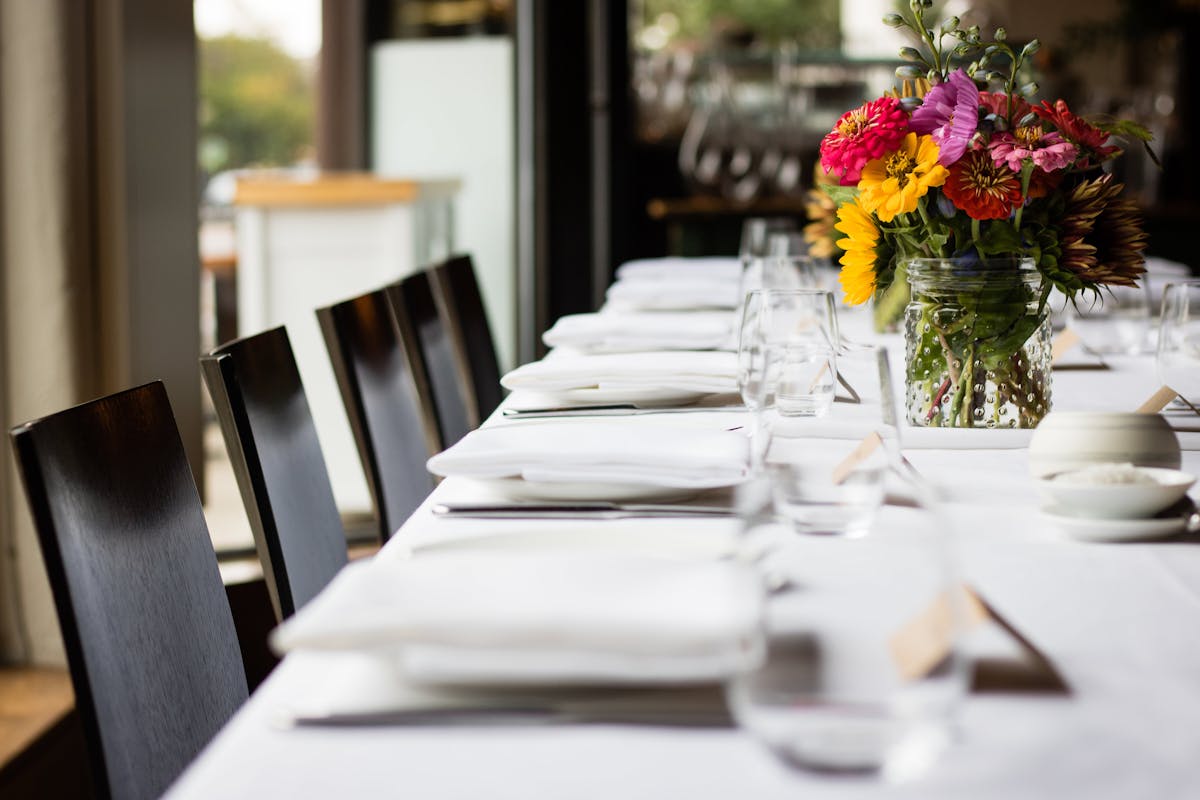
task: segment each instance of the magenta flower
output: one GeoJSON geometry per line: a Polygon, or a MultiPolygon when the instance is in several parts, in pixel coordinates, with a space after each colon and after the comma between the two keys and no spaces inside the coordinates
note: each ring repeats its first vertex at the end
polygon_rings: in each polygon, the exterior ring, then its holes
{"type": "Polygon", "coordinates": [[[939,163],[947,167],[958,161],[968,149],[977,130],[980,93],[971,78],[960,68],[950,75],[948,81],[932,87],[925,96],[922,104],[913,112],[910,122],[911,129],[922,134],[930,134],[939,147],[939,163]]]}
{"type": "Polygon", "coordinates": [[[996,165],[1006,164],[1012,171],[1020,173],[1025,159],[1030,159],[1035,166],[1048,173],[1067,167],[1073,163],[1078,151],[1075,145],[1067,141],[1057,132],[1044,132],[1040,125],[1020,126],[1013,131],[996,133],[989,145],[990,153],[996,165]]]}
{"type": "Polygon", "coordinates": [[[862,169],[869,161],[876,159],[893,150],[908,132],[908,119],[898,100],[887,96],[871,101],[842,115],[832,131],[824,137],[820,146],[821,164],[827,174],[838,176],[842,185],[855,185],[860,178],[862,169]]]}

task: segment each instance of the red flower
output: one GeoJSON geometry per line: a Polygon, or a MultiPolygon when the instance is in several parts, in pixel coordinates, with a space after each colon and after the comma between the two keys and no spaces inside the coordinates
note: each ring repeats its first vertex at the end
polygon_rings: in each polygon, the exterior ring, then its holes
{"type": "Polygon", "coordinates": [[[1107,145],[1109,134],[1097,128],[1071,112],[1065,102],[1059,99],[1052,107],[1048,101],[1043,101],[1041,106],[1033,108],[1034,113],[1043,120],[1050,123],[1066,138],[1090,154],[1094,163],[1101,163],[1121,151],[1119,147],[1107,145]]]}
{"type": "Polygon", "coordinates": [[[1029,103],[1019,96],[1014,96],[1014,112],[1010,117],[1007,112],[1008,106],[1008,95],[1001,92],[980,92],[980,104],[988,113],[1012,122],[1014,126],[1020,123],[1020,120],[1033,110],[1029,103]]]}
{"type": "Polygon", "coordinates": [[[869,102],[842,115],[832,131],[825,136],[820,146],[821,164],[827,173],[839,177],[841,185],[853,185],[858,182],[863,167],[870,161],[881,157],[895,148],[908,131],[908,118],[897,99],[885,96],[869,102]]]}
{"type": "Polygon", "coordinates": [[[947,198],[972,218],[981,220],[1006,219],[1022,199],[1020,177],[1006,166],[995,164],[985,149],[970,152],[949,168],[949,176],[942,188],[947,198]]]}

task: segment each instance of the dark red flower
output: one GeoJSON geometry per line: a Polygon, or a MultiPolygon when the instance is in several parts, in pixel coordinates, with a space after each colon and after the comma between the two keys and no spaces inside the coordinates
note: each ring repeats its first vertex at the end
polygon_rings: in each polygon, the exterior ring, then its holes
{"type": "Polygon", "coordinates": [[[997,166],[985,150],[976,150],[969,153],[949,168],[949,177],[941,188],[947,198],[972,218],[981,220],[1006,219],[1022,199],[1020,176],[1001,163],[997,166]]]}
{"type": "Polygon", "coordinates": [[[1010,117],[1007,112],[1008,106],[1008,95],[1002,92],[980,92],[980,105],[989,113],[1010,121],[1015,125],[1019,124],[1021,119],[1033,110],[1029,103],[1019,96],[1014,96],[1014,114],[1010,117]]]}
{"type": "Polygon", "coordinates": [[[1052,107],[1048,101],[1043,101],[1041,106],[1033,108],[1034,113],[1043,120],[1054,126],[1065,138],[1074,143],[1091,156],[1089,162],[1097,164],[1121,152],[1119,147],[1108,145],[1109,134],[1097,128],[1071,112],[1065,102],[1059,98],[1052,107]]]}

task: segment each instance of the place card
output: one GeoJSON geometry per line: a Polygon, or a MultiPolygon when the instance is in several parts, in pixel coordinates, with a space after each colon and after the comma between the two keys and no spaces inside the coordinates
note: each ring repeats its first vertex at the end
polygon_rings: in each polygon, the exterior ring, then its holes
{"type": "Polygon", "coordinates": [[[1147,414],[1157,414],[1164,410],[1169,403],[1177,396],[1177,392],[1164,384],[1157,390],[1144,402],[1136,409],[1136,413],[1147,414]]]}
{"type": "MultiPolygon", "coordinates": [[[[963,616],[963,632],[982,637],[984,627],[990,625],[997,635],[993,637],[994,652],[969,652],[971,660],[971,691],[978,692],[1046,692],[1069,693],[1069,688],[1048,659],[1009,622],[1000,615],[973,589],[961,585],[957,599],[963,616]]],[[[935,670],[949,655],[954,616],[950,595],[944,592],[933,603],[895,633],[889,643],[893,660],[902,679],[917,680],[935,670]]]]}
{"type": "Polygon", "coordinates": [[[1102,357],[1090,350],[1077,332],[1068,327],[1059,332],[1054,338],[1051,348],[1051,363],[1057,370],[1108,370],[1109,366],[1102,357]]]}
{"type": "Polygon", "coordinates": [[[1051,350],[1051,363],[1056,364],[1069,352],[1081,343],[1081,338],[1075,331],[1070,328],[1065,328],[1054,337],[1051,350]]]}
{"type": "Polygon", "coordinates": [[[850,454],[833,469],[832,480],[835,485],[839,485],[845,481],[859,465],[874,453],[883,443],[882,439],[877,432],[872,432],[862,439],[850,454]]]}

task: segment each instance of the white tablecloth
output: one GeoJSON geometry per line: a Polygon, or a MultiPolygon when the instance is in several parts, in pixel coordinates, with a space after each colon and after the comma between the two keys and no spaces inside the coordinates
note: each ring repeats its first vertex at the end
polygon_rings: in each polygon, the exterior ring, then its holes
{"type": "MultiPolygon", "coordinates": [[[[172,798],[354,797],[487,798],[911,798],[1200,798],[1200,540],[1193,538],[1148,544],[1100,545],[1065,541],[1040,515],[1023,448],[943,449],[923,446],[907,450],[917,470],[945,486],[965,578],[1054,662],[1073,691],[1070,696],[970,696],[962,709],[958,741],[927,776],[909,785],[884,785],[871,778],[838,779],[799,772],[783,766],[747,735],[737,730],[655,728],[612,725],[483,725],[286,729],[276,724],[289,707],[325,689],[350,667],[336,655],[296,654],[289,656],[171,790],[172,798]]],[[[446,521],[432,518],[432,502],[478,496],[466,483],[446,479],[378,556],[401,559],[425,547],[476,546],[489,535],[521,530],[527,539],[547,545],[562,531],[564,546],[604,547],[606,530],[614,541],[641,541],[648,550],[720,554],[732,535],[727,520],[685,524],[701,533],[687,544],[678,520],[628,520],[599,523],[446,521]]],[[[1054,396],[1057,408],[1132,410],[1156,388],[1151,359],[1112,358],[1113,370],[1066,372],[1055,375],[1054,396]]],[[[672,415],[674,424],[734,426],[737,414],[672,415]]],[[[1200,450],[1185,451],[1183,469],[1200,473],[1200,450]]],[[[655,417],[640,417],[635,424],[654,424],[655,417]]]]}

